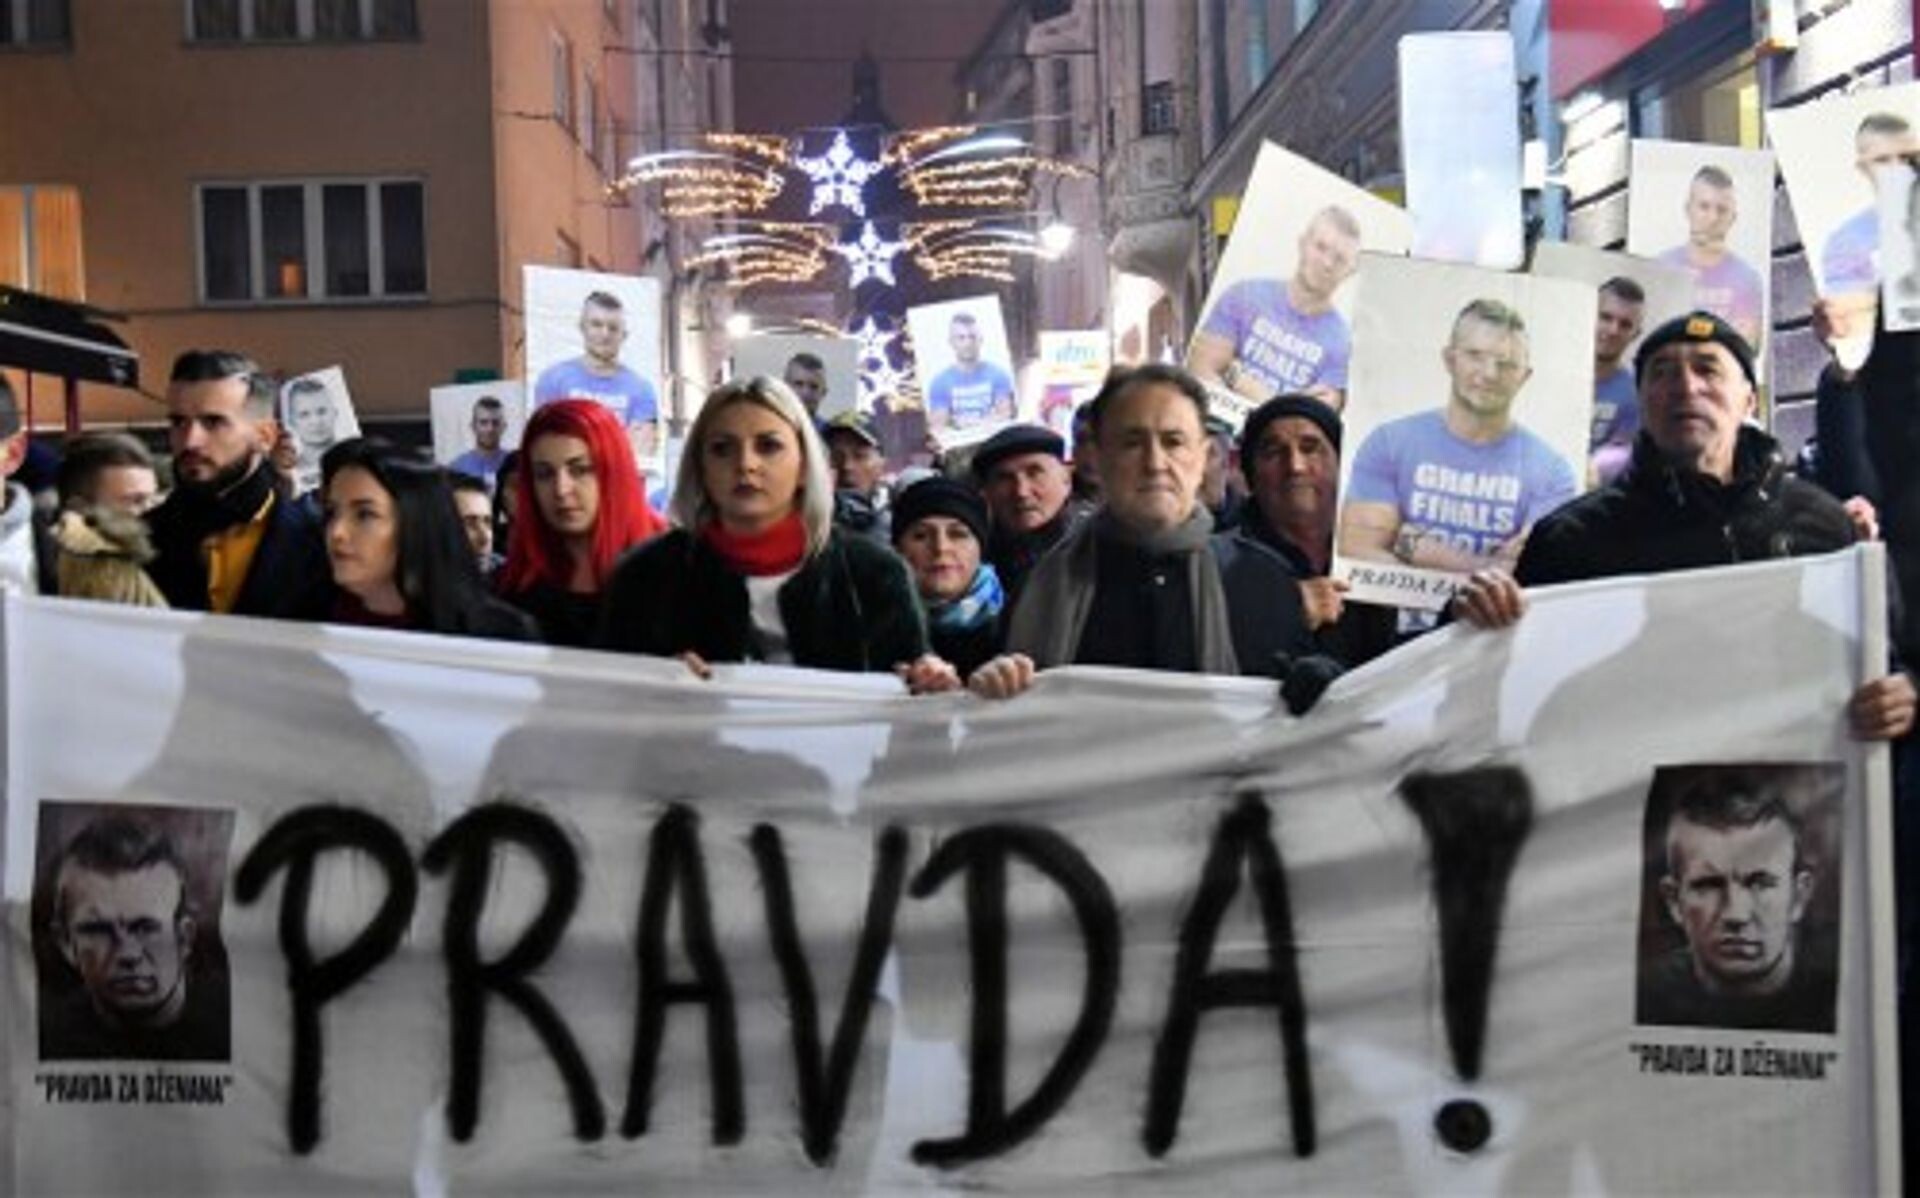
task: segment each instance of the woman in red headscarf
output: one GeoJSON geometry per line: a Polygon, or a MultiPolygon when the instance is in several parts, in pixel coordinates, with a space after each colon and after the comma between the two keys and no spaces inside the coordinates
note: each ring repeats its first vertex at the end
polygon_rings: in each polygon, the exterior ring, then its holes
{"type": "Polygon", "coordinates": [[[541,405],[530,418],[522,440],[521,467],[516,479],[518,517],[512,524],[507,556],[497,583],[502,596],[534,618],[549,644],[589,647],[598,623],[601,594],[615,561],[623,551],[665,530],[667,522],[649,506],[626,432],[608,409],[593,401],[565,400],[541,405]]]}

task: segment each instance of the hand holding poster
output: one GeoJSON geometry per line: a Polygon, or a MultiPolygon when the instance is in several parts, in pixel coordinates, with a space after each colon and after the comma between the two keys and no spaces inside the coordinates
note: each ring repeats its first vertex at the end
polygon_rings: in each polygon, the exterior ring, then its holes
{"type": "Polygon", "coordinates": [[[1363,254],[1355,342],[1355,374],[1344,456],[1333,577],[1349,582],[1351,599],[1424,609],[1442,608],[1466,574],[1490,565],[1511,569],[1534,522],[1578,493],[1583,485],[1592,400],[1593,306],[1590,289],[1580,283],[1363,254]]]}
{"type": "Polygon", "coordinates": [[[526,373],[531,409],[558,399],[584,399],[606,405],[627,429],[640,470],[654,479],[662,476],[663,416],[657,381],[661,376],[659,356],[660,308],[658,283],[654,279],[529,266],[523,268],[526,312],[526,373]]]}
{"type": "Polygon", "coordinates": [[[1351,353],[1352,279],[1362,250],[1403,254],[1411,239],[1411,221],[1402,210],[1272,143],[1262,145],[1239,206],[1232,234],[1186,355],[1186,366],[1208,386],[1215,413],[1237,429],[1255,406],[1281,392],[1312,393],[1338,409],[1345,401],[1351,353]]]}
{"type": "Polygon", "coordinates": [[[690,1193],[1099,1190],[1459,1193],[1856,1193],[1899,1190],[1885,753],[1850,739],[1842,713],[1883,618],[1874,551],[1545,591],[1512,632],[1445,629],[1340,680],[1307,720],[1286,719],[1270,684],[1070,668],[1009,703],[900,696],[892,681],[751,669],[697,682],[678,663],[50,601],[9,601],[3,620],[8,675],[62,685],[7,694],[5,1189],[34,1194],[690,1193]],[[1752,886],[1770,924],[1730,930],[1688,896],[1733,840],[1754,855],[1725,886],[1752,886]],[[95,1060],[40,1049],[75,1006],[148,1025],[95,1060]],[[110,894],[152,951],[152,966],[101,982],[86,945],[120,930],[89,915],[110,894]],[[198,1042],[196,1001],[227,994],[226,1051],[198,1042]]]}
{"type": "Polygon", "coordinates": [[[342,368],[330,367],[289,379],[281,388],[281,417],[284,427],[292,433],[297,454],[295,473],[295,495],[301,495],[317,489],[321,482],[321,458],[335,443],[362,435],[342,368]]]}

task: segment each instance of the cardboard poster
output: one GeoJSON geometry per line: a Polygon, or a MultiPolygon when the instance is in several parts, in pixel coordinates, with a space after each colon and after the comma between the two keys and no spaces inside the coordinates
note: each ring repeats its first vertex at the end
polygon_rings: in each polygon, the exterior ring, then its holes
{"type": "Polygon", "coordinates": [[[443,386],[430,390],[430,410],[435,460],[451,470],[481,479],[492,491],[501,464],[507,454],[519,448],[526,419],[524,388],[520,380],[495,380],[490,382],[443,386]]]}
{"type": "Polygon", "coordinates": [[[858,341],[851,338],[796,334],[758,334],[733,341],[733,377],[748,378],[764,375],[785,381],[819,421],[859,407],[858,341]]]}
{"type": "Polygon", "coordinates": [[[659,386],[662,378],[659,286],[655,279],[527,265],[524,269],[526,372],[529,411],[556,399],[587,399],[609,408],[627,431],[641,471],[655,478],[661,473],[664,424],[669,412],[659,386]]]}
{"type": "Polygon", "coordinates": [[[1534,522],[1583,490],[1591,419],[1594,328],[1592,290],[1584,283],[1367,254],[1360,265],[1353,388],[1347,411],[1333,577],[1349,582],[1351,599],[1425,609],[1440,609],[1468,573],[1493,564],[1511,569],[1534,522]]]}
{"type": "Polygon", "coordinates": [[[1210,410],[1237,430],[1254,407],[1282,392],[1309,392],[1339,408],[1345,401],[1351,358],[1352,279],[1362,250],[1404,254],[1412,238],[1412,224],[1406,212],[1271,142],[1261,147],[1235,217],[1233,231],[1186,352],[1186,366],[1210,388],[1210,410]]]}
{"type": "Polygon", "coordinates": [[[929,433],[945,448],[980,442],[999,428],[1022,418],[1013,360],[997,295],[981,295],[908,308],[907,323],[915,354],[915,371],[929,433]]]}
{"type": "Polygon", "coordinates": [[[1039,395],[1035,407],[1039,422],[1061,436],[1071,457],[1073,441],[1073,416],[1078,408],[1097,394],[1111,366],[1109,336],[1104,330],[1086,331],[1042,331],[1039,335],[1040,356],[1035,374],[1039,395]]]}
{"type": "Polygon", "coordinates": [[[1773,152],[1679,142],[1636,140],[1631,145],[1627,250],[1687,270],[1694,280],[1693,305],[1716,314],[1742,333],[1753,347],[1757,364],[1767,362],[1770,298],[1774,164],[1773,152]]]}
{"type": "Polygon", "coordinates": [[[321,481],[321,457],[337,442],[360,436],[361,430],[342,368],[329,367],[292,378],[283,383],[280,392],[281,422],[293,435],[298,453],[295,494],[303,494],[317,489],[321,481]]]}
{"type": "Polygon", "coordinates": [[[1904,163],[1876,168],[1880,186],[1879,217],[1886,277],[1883,283],[1883,305],[1889,331],[1910,331],[1920,328],[1920,168],[1904,163]]]}

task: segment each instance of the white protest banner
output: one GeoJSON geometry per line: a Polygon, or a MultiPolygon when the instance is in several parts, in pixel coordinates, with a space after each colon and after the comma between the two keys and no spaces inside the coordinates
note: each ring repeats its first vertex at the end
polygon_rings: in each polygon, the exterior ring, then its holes
{"type": "Polygon", "coordinates": [[[1094,670],[1057,671],[1013,702],[902,697],[891,680],[737,669],[704,684],[672,662],[49,601],[6,603],[6,1022],[6,1191],[39,1194],[897,1193],[909,1189],[1340,1193],[1855,1193],[1898,1190],[1885,759],[1848,737],[1842,707],[1879,648],[1879,556],[1860,553],[1545,592],[1510,633],[1447,628],[1342,679],[1307,719],[1281,716],[1270,683],[1094,670]],[[1736,833],[1769,849],[1740,875],[1778,874],[1742,937],[1711,936],[1679,883],[1736,833]],[[1766,973],[1771,995],[1709,999],[1693,979],[1704,968],[1738,992],[1766,973]],[[1734,828],[1699,814],[1715,798],[1765,804],[1734,828]]]}

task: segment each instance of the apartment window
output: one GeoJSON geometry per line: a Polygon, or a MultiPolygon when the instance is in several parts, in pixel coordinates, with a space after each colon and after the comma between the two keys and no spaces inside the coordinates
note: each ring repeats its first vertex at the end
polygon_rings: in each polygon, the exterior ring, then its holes
{"type": "Polygon", "coordinates": [[[552,112],[555,120],[570,133],[574,130],[573,56],[571,43],[557,31],[550,31],[551,78],[552,90],[552,112]]]}
{"type": "Polygon", "coordinates": [[[0,283],[75,301],[85,299],[79,192],[70,186],[0,186],[0,283]]]}
{"type": "Polygon", "coordinates": [[[71,38],[69,0],[0,0],[0,46],[56,46],[69,44],[71,38]]]}
{"type": "Polygon", "coordinates": [[[328,180],[205,184],[198,188],[201,299],[208,303],[289,302],[417,297],[426,295],[423,184],[412,180],[328,180]]]}
{"type": "Polygon", "coordinates": [[[578,137],[589,158],[597,163],[599,159],[599,88],[591,75],[583,75],[580,103],[580,123],[578,137]]]}
{"type": "Polygon", "coordinates": [[[1173,133],[1176,127],[1176,114],[1174,84],[1171,80],[1147,84],[1143,90],[1142,133],[1146,135],[1173,133]]]}
{"type": "Polygon", "coordinates": [[[344,41],[412,38],[418,35],[416,0],[187,0],[188,36],[192,42],[224,42],[344,41]]]}

